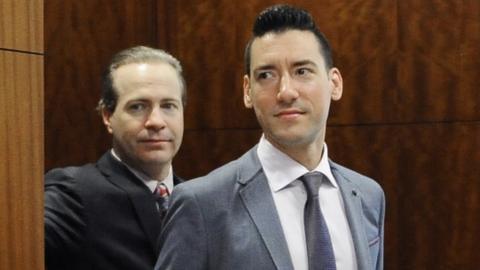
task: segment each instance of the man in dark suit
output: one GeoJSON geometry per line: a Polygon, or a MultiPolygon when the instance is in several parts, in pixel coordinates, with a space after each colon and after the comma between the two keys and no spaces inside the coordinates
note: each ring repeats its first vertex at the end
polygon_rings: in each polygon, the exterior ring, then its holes
{"type": "Polygon", "coordinates": [[[183,110],[186,98],[186,89],[179,61],[169,54],[161,50],[140,46],[122,51],[115,55],[105,74],[102,95],[98,106],[108,132],[113,135],[113,147],[102,156],[96,164],[89,164],[79,167],[56,168],[45,174],[45,247],[46,269],[51,270],[82,269],[117,270],[121,269],[152,270],[158,254],[157,238],[161,230],[161,223],[166,210],[168,196],[174,185],[182,181],[172,173],[172,159],[179,149],[183,135],[183,110]]]}
{"type": "Polygon", "coordinates": [[[245,55],[246,71],[244,78],[244,103],[247,108],[253,108],[263,131],[259,144],[238,159],[205,176],[177,186],[171,200],[160,239],[161,249],[155,270],[190,270],[248,270],[252,269],[271,270],[318,270],[362,270],[383,269],[383,235],[385,202],[383,190],[375,181],[329,160],[327,146],[324,140],[330,102],[341,98],[343,87],[340,71],[334,67],[328,42],[319,30],[308,12],[286,5],[269,7],[257,17],[253,31],[253,37],[247,46],[245,55]]]}

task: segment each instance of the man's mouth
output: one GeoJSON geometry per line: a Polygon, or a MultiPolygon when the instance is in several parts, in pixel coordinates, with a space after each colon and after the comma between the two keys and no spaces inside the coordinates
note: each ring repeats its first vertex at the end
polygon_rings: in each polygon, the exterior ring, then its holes
{"type": "Polygon", "coordinates": [[[287,109],[281,110],[273,115],[276,117],[281,118],[294,118],[305,113],[304,111],[297,109],[293,109],[287,109]]]}
{"type": "Polygon", "coordinates": [[[143,139],[139,140],[139,144],[140,143],[153,146],[158,145],[160,145],[158,146],[168,143],[170,143],[174,140],[167,138],[157,138],[155,139],[143,139]]]}

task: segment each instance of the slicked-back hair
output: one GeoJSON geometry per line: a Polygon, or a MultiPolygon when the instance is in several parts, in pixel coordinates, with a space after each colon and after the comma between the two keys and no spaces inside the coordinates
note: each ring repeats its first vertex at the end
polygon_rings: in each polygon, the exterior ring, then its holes
{"type": "Polygon", "coordinates": [[[114,55],[108,67],[104,73],[102,79],[102,88],[101,97],[97,108],[98,110],[105,109],[111,113],[114,112],[117,104],[118,94],[114,86],[113,76],[113,72],[121,66],[134,63],[136,64],[147,63],[164,63],[168,64],[174,68],[177,74],[179,80],[182,93],[181,96],[183,106],[185,106],[187,97],[186,88],[186,84],[183,75],[183,71],[180,62],[170,54],[160,49],[157,49],[145,46],[136,46],[121,51],[114,55]]]}
{"type": "Polygon", "coordinates": [[[332,51],[329,43],[325,36],[317,27],[310,13],[302,9],[288,5],[282,4],[272,6],[262,11],[255,20],[252,32],[253,36],[247,44],[244,56],[245,74],[249,76],[250,75],[251,53],[251,47],[254,40],[263,36],[268,33],[281,33],[290,30],[295,30],[308,31],[314,34],[319,44],[320,52],[323,56],[326,68],[328,70],[333,67],[332,51]]]}

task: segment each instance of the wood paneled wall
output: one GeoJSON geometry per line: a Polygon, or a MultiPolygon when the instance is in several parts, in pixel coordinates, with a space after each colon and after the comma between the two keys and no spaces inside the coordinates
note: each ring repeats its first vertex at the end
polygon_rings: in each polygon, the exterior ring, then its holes
{"type": "Polygon", "coordinates": [[[0,5],[0,269],[43,269],[43,162],[44,158],[43,143],[44,134],[43,121],[43,0],[1,0],[0,5]]]}
{"type": "Polygon", "coordinates": [[[45,47],[46,51],[45,96],[45,123],[46,135],[45,139],[46,155],[45,164],[47,169],[53,167],[84,163],[88,161],[95,161],[109,146],[110,139],[101,121],[101,117],[95,110],[100,94],[101,80],[101,75],[114,53],[122,49],[139,44],[155,46],[157,41],[156,3],[149,0],[141,0],[137,1],[123,0],[76,1],[71,0],[50,0],[45,2],[45,47]]]}
{"type": "MultiPolygon", "coordinates": [[[[386,1],[370,0],[340,1],[324,0],[318,1],[298,0],[289,2],[310,10],[320,27],[330,40],[335,51],[335,62],[342,72],[345,85],[343,98],[332,106],[327,136],[331,157],[338,162],[375,178],[384,187],[387,198],[386,238],[386,269],[476,269],[480,238],[480,93],[476,84],[480,68],[480,2],[448,0],[404,0],[386,1]]],[[[256,0],[233,1],[177,0],[124,1],[102,0],[92,4],[69,0],[46,1],[46,115],[46,170],[54,167],[95,161],[110,145],[110,140],[94,110],[100,91],[100,73],[113,53],[123,48],[138,44],[153,45],[170,51],[182,61],[187,81],[189,99],[186,111],[186,128],[183,145],[175,160],[175,171],[186,178],[199,176],[239,156],[258,141],[260,132],[253,113],[243,108],[242,97],[243,49],[249,37],[252,22],[258,12],[276,1],[256,0]]]]}

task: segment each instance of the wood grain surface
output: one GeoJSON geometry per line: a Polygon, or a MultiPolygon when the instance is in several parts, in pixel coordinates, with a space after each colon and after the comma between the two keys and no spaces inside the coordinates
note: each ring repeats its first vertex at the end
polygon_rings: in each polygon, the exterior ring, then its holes
{"type": "Polygon", "coordinates": [[[43,0],[0,0],[0,7],[0,269],[13,269],[18,270],[37,269],[41,270],[44,266],[43,196],[44,151],[43,100],[44,81],[43,32],[43,0]]]}
{"type": "Polygon", "coordinates": [[[43,0],[2,0],[0,3],[0,49],[9,49],[30,52],[43,53],[43,0]]]}
{"type": "Polygon", "coordinates": [[[43,269],[43,179],[44,161],[43,140],[44,136],[43,123],[43,56],[0,51],[0,204],[0,269],[43,269]]]}

